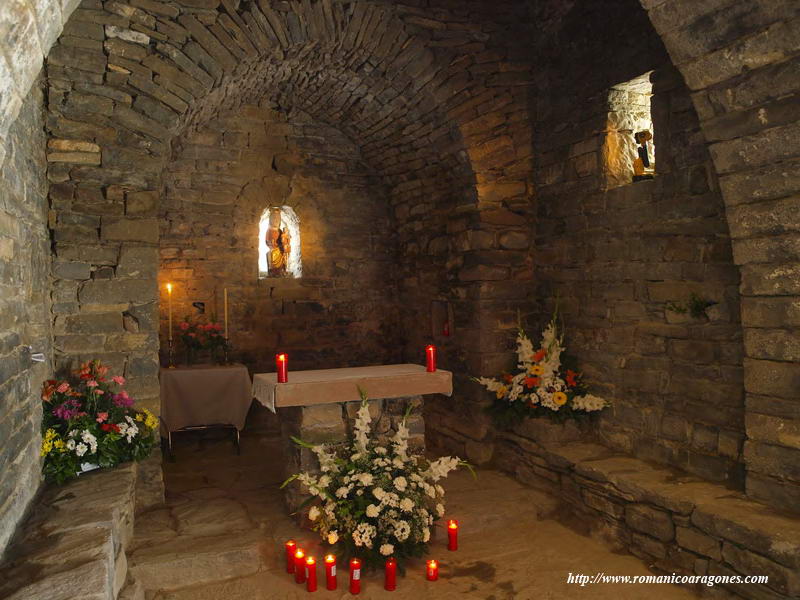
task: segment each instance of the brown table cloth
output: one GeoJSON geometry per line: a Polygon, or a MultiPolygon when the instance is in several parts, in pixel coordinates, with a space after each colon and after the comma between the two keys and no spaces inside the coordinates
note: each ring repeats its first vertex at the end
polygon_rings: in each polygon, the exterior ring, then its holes
{"type": "Polygon", "coordinates": [[[364,389],[370,399],[391,398],[438,393],[452,396],[452,375],[449,371],[439,370],[429,373],[424,366],[413,364],[399,364],[364,367],[299,371],[289,371],[287,383],[277,384],[277,373],[255,374],[253,380],[253,396],[262,404],[274,412],[276,407],[302,406],[359,400],[358,386],[364,389]]]}
{"type": "Polygon", "coordinates": [[[235,426],[238,431],[243,429],[248,411],[252,401],[250,379],[246,366],[238,364],[220,366],[204,365],[173,368],[161,368],[160,375],[161,409],[162,430],[173,432],[184,427],[223,424],[235,426]]]}

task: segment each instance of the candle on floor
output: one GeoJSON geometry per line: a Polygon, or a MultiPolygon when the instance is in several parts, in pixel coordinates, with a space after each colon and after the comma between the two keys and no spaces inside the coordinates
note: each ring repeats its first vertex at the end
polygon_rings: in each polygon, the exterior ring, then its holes
{"type": "Polygon", "coordinates": [[[287,383],[288,379],[288,355],[285,353],[280,353],[276,355],[276,361],[277,383],[287,383]]]}
{"type": "Polygon", "coordinates": [[[350,579],[349,590],[351,594],[356,595],[360,593],[361,589],[361,561],[354,557],[350,562],[350,579]]]}
{"type": "Polygon", "coordinates": [[[295,562],[294,566],[295,582],[298,583],[305,583],[305,554],[302,549],[298,548],[294,554],[295,562]]]}
{"type": "Polygon", "coordinates": [[[385,567],[385,590],[390,591],[396,590],[396,581],[397,563],[393,556],[386,560],[385,567]]]}
{"type": "Polygon", "coordinates": [[[224,288],[224,336],[227,342],[229,337],[228,324],[228,292],[227,288],[224,288]]]}
{"type": "Polygon", "coordinates": [[[285,543],[286,563],[286,567],[287,573],[294,573],[294,563],[295,565],[294,555],[297,549],[297,543],[293,540],[289,540],[285,543]]]}
{"type": "Polygon", "coordinates": [[[307,592],[313,592],[317,590],[317,580],[316,561],[314,557],[309,556],[305,562],[305,575],[307,582],[307,592]]]}
{"type": "Polygon", "coordinates": [[[428,560],[426,568],[426,579],[429,581],[437,581],[439,573],[439,566],[437,560],[428,560]]]}
{"type": "Polygon", "coordinates": [[[427,372],[436,372],[436,347],[433,345],[428,345],[425,350],[426,350],[426,368],[427,372]]]}
{"type": "Polygon", "coordinates": [[[459,526],[457,520],[448,520],[448,550],[452,551],[456,551],[458,548],[458,530],[459,526]]]}
{"type": "Polygon", "coordinates": [[[172,316],[173,312],[172,307],[172,291],[173,287],[171,283],[167,283],[166,286],[168,294],[168,337],[169,341],[173,341],[173,320],[172,316]]]}
{"type": "Polygon", "coordinates": [[[337,590],[336,560],[336,556],[330,554],[325,557],[326,590],[337,590]]]}

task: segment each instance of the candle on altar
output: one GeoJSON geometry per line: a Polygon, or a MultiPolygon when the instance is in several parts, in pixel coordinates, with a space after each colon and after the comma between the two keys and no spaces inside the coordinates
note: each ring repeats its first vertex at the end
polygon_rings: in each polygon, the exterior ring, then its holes
{"type": "Polygon", "coordinates": [[[169,341],[173,341],[173,320],[172,313],[173,315],[172,306],[172,291],[173,287],[171,283],[167,283],[166,287],[168,294],[168,337],[169,341]]]}
{"type": "Polygon", "coordinates": [[[385,565],[385,590],[390,591],[396,590],[396,582],[397,562],[394,557],[391,557],[386,560],[385,565]]]}
{"type": "Polygon", "coordinates": [[[224,288],[223,301],[224,299],[224,336],[227,342],[229,337],[228,324],[228,292],[227,288],[224,288]]]}
{"type": "Polygon", "coordinates": [[[439,573],[439,563],[435,560],[428,560],[426,564],[426,579],[429,581],[437,581],[439,573]]]}
{"type": "Polygon", "coordinates": [[[307,592],[313,592],[317,590],[317,580],[316,561],[314,557],[310,556],[306,558],[305,565],[305,575],[307,582],[307,592]]]}
{"type": "Polygon", "coordinates": [[[426,368],[427,372],[436,372],[436,347],[433,345],[429,345],[425,347],[426,353],[426,368]]]}
{"type": "Polygon", "coordinates": [[[349,590],[351,594],[358,595],[361,590],[361,561],[354,557],[350,562],[350,575],[349,590]]]}
{"type": "Polygon", "coordinates": [[[295,583],[305,583],[305,554],[302,549],[298,548],[294,555],[295,561],[294,565],[295,583]]]}
{"type": "Polygon", "coordinates": [[[294,573],[294,567],[295,563],[294,559],[294,555],[297,549],[297,543],[293,540],[288,540],[285,544],[286,563],[286,567],[287,573],[294,573]]]}
{"type": "Polygon", "coordinates": [[[336,560],[336,556],[330,554],[325,557],[325,560],[326,590],[337,590],[336,560]]]}
{"type": "Polygon", "coordinates": [[[458,550],[458,530],[459,526],[457,520],[448,520],[448,550],[454,551],[458,550]]]}
{"type": "Polygon", "coordinates": [[[288,355],[285,353],[280,353],[276,355],[276,361],[277,383],[287,383],[288,379],[288,355]]]}

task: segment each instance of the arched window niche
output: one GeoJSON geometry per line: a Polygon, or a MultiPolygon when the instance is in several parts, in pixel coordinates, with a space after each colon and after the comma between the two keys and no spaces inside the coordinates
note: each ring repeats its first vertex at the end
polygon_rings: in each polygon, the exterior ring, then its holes
{"type": "Polygon", "coordinates": [[[302,276],[301,241],[299,220],[293,209],[289,206],[267,207],[262,213],[259,225],[259,279],[276,277],[289,278],[298,278],[302,276]]]}

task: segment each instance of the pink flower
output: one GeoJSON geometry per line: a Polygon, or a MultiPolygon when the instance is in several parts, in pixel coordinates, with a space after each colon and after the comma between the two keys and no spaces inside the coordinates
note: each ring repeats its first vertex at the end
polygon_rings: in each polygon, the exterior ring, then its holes
{"type": "Polygon", "coordinates": [[[56,391],[60,393],[65,393],[70,390],[70,385],[66,382],[62,382],[57,388],[56,391]]]}
{"type": "Polygon", "coordinates": [[[214,329],[218,331],[222,330],[223,327],[222,326],[220,323],[215,323],[214,325],[214,329]]]}
{"type": "Polygon", "coordinates": [[[185,330],[189,329],[190,326],[188,322],[181,322],[179,325],[179,326],[181,330],[185,330]]]}
{"type": "Polygon", "coordinates": [[[91,388],[95,388],[99,385],[97,381],[93,380],[88,380],[90,381],[87,381],[86,385],[91,388]]]}
{"type": "Polygon", "coordinates": [[[111,380],[120,385],[124,385],[125,383],[125,378],[121,376],[114,376],[111,380]]]}
{"type": "Polygon", "coordinates": [[[98,389],[94,392],[99,395],[105,394],[104,393],[104,391],[102,389],[98,389]]]}
{"type": "Polygon", "coordinates": [[[108,412],[99,412],[98,411],[96,420],[98,423],[102,423],[103,421],[107,420],[108,416],[108,412]]]}

